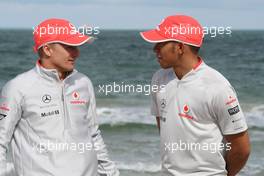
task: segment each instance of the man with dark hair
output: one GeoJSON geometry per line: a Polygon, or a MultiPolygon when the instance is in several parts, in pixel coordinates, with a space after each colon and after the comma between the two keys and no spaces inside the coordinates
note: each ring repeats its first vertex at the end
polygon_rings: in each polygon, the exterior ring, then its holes
{"type": "Polygon", "coordinates": [[[203,41],[203,28],[194,18],[183,15],[176,15],[165,18],[157,28],[153,30],[142,32],[141,36],[147,41],[155,44],[154,49],[155,54],[162,69],[156,72],[152,79],[152,84],[163,88],[158,91],[152,93],[151,113],[156,117],[161,139],[162,171],[162,175],[179,176],[235,176],[244,166],[248,158],[250,151],[250,146],[246,122],[234,89],[225,77],[212,68],[206,65],[198,53],[203,41]]]}
{"type": "Polygon", "coordinates": [[[116,168],[114,163],[109,159],[106,147],[101,136],[97,121],[95,97],[93,87],[89,78],[81,73],[74,69],[75,63],[80,53],[77,47],[93,39],[90,37],[82,34],[75,30],[73,25],[68,21],[63,19],[48,19],[39,24],[34,32],[35,51],[39,53],[40,58],[37,62],[35,68],[19,75],[10,81],[2,88],[0,100],[0,112],[1,116],[0,123],[0,176],[6,176],[6,155],[10,141],[15,171],[20,176],[118,176],[119,172],[116,168]]]}

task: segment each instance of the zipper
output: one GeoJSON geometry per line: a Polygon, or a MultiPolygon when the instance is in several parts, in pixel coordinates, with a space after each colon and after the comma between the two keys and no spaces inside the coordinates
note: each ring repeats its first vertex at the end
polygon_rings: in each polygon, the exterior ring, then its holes
{"type": "Polygon", "coordinates": [[[177,83],[177,88],[179,88],[180,84],[180,79],[177,83]]]}
{"type": "Polygon", "coordinates": [[[62,109],[62,116],[64,120],[64,128],[67,129],[68,127],[68,123],[69,125],[68,120],[66,116],[67,112],[66,114],[66,110],[65,106],[66,108],[65,101],[64,90],[64,86],[63,81],[60,86],[61,86],[61,95],[62,109]]]}
{"type": "Polygon", "coordinates": [[[73,73],[72,73],[64,79],[64,80],[60,81],[61,93],[61,99],[63,112],[61,113],[63,113],[62,116],[64,120],[64,127],[65,131],[66,129],[70,129],[71,127],[71,125],[69,117],[67,115],[67,107],[65,103],[65,96],[64,83],[66,79],[69,79],[72,75],[76,73],[77,71],[74,70],[73,73]]]}

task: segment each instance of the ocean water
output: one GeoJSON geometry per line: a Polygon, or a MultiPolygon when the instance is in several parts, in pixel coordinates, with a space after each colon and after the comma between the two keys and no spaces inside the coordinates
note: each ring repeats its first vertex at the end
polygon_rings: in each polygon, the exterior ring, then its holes
{"type": "MultiPolygon", "coordinates": [[[[150,115],[149,106],[150,97],[147,92],[141,93],[129,92],[117,93],[113,92],[106,95],[105,92],[100,91],[100,87],[114,84],[145,85],[150,84],[151,77],[155,71],[159,69],[159,66],[152,51],[152,45],[143,41],[140,37],[137,31],[101,31],[94,43],[90,45],[85,45],[80,48],[81,54],[76,66],[79,71],[88,75],[94,84],[97,102],[97,109],[103,137],[107,145],[111,158],[115,161],[123,176],[154,176],[159,175],[160,166],[159,137],[158,131],[155,125],[155,118],[150,115]]],[[[231,36],[219,36],[214,38],[206,37],[201,52],[201,56],[206,63],[219,71],[229,80],[236,90],[248,123],[252,147],[252,151],[249,160],[241,173],[242,176],[264,176],[264,171],[263,167],[264,163],[264,90],[264,55],[262,54],[264,43],[264,31],[233,31],[231,36]]],[[[0,30],[0,88],[10,79],[16,75],[34,67],[36,61],[38,57],[33,53],[32,46],[32,31],[28,30],[0,30]]]]}

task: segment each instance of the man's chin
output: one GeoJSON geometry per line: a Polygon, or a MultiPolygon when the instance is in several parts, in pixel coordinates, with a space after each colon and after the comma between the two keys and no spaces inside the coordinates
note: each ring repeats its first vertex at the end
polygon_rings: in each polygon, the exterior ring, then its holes
{"type": "Polygon", "coordinates": [[[74,67],[70,68],[64,68],[64,72],[72,72],[74,69],[74,67]]]}
{"type": "Polygon", "coordinates": [[[160,63],[160,67],[163,69],[167,69],[171,68],[171,66],[165,65],[161,65],[160,63]]]}

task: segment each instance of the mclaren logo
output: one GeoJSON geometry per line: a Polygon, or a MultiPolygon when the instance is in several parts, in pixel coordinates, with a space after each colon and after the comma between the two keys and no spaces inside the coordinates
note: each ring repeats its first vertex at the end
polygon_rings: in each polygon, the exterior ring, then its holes
{"type": "Polygon", "coordinates": [[[51,96],[49,95],[45,95],[42,97],[42,101],[45,103],[50,103],[51,101],[51,96]]]}
{"type": "Polygon", "coordinates": [[[5,114],[0,113],[0,120],[4,119],[7,115],[5,114]]]}

